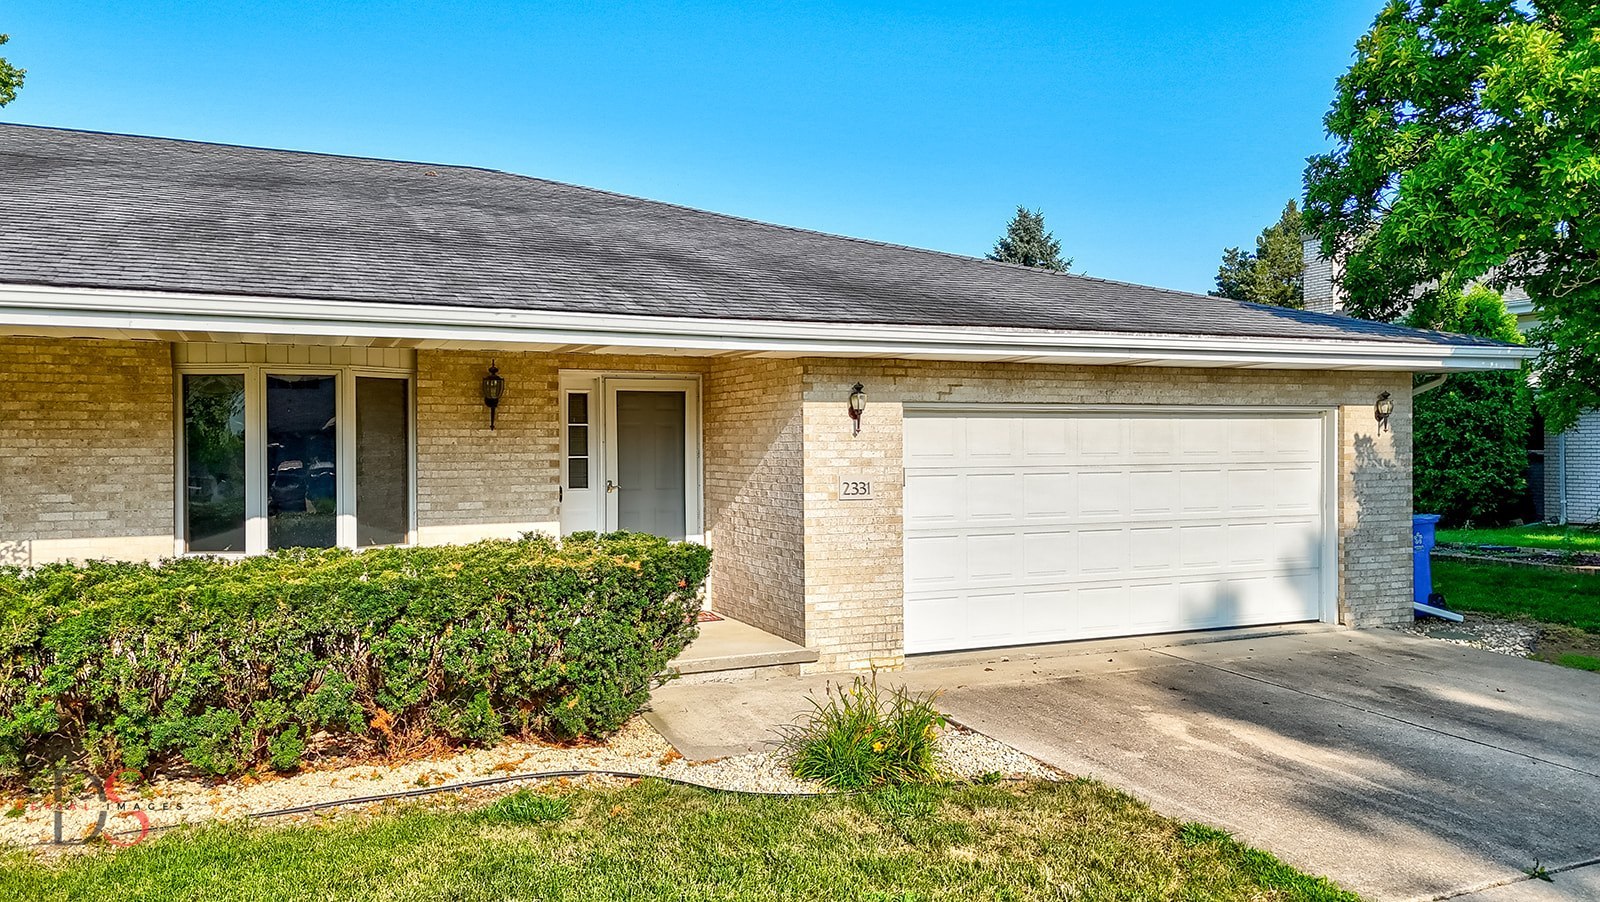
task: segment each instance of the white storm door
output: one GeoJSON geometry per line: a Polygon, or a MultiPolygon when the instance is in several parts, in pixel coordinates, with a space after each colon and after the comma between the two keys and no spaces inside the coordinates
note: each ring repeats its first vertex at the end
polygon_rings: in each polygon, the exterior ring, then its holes
{"type": "Polygon", "coordinates": [[[702,541],[701,510],[699,381],[679,378],[609,377],[603,379],[605,428],[602,436],[604,481],[600,487],[606,529],[644,532],[676,540],[702,541]]]}

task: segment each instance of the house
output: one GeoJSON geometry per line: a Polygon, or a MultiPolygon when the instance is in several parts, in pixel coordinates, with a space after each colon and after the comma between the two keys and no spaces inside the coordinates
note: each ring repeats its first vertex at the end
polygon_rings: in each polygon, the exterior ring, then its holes
{"type": "MultiPolygon", "coordinates": [[[[1542,419],[1537,419],[1530,439],[1529,454],[1527,511],[1530,518],[1560,524],[1600,524],[1600,410],[1591,410],[1581,414],[1576,423],[1565,432],[1550,434],[1544,429],[1542,419]]],[[[1337,264],[1321,255],[1319,240],[1308,236],[1303,241],[1305,307],[1316,312],[1337,313],[1343,309],[1342,291],[1337,282],[1337,264]]],[[[1540,323],[1532,301],[1522,288],[1514,286],[1502,294],[1508,312],[1516,316],[1519,330],[1526,333],[1540,323]]]]}
{"type": "Polygon", "coordinates": [[[1410,618],[1410,390],[1413,372],[1516,368],[1524,349],[788,228],[485,169],[0,125],[0,386],[0,552],[8,562],[256,553],[279,547],[463,542],[536,530],[637,529],[713,547],[710,605],[722,614],[816,650],[818,670],[900,665],[907,653],[1294,621],[1380,626],[1410,618]]]}

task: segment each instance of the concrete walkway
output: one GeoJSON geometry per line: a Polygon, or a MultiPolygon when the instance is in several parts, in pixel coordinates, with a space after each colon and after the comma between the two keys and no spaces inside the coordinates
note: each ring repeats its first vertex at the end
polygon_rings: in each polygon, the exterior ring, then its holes
{"type": "MultiPolygon", "coordinates": [[[[1600,707],[1600,676],[1390,632],[1322,629],[1301,633],[1094,643],[916,659],[908,670],[878,679],[922,691],[942,689],[941,707],[958,720],[1073,774],[1096,777],[1145,799],[1167,815],[1218,825],[1300,867],[1374,899],[1433,899],[1469,894],[1484,900],[1600,899],[1600,707]],[[1530,881],[1522,872],[1537,861],[1554,874],[1554,882],[1530,881]]],[[[764,747],[775,727],[808,710],[807,692],[819,693],[829,677],[806,677],[734,684],[667,687],[658,693],[653,720],[686,757],[714,757],[764,747]]]]}

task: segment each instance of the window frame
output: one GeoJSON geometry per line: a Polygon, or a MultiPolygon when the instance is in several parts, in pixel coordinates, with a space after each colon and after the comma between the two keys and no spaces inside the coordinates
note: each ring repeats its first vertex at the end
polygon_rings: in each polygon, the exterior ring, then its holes
{"type": "Polygon", "coordinates": [[[333,376],[336,380],[336,492],[337,514],[335,547],[356,550],[394,546],[357,546],[355,459],[357,431],[355,427],[357,377],[403,379],[407,387],[407,487],[408,517],[405,547],[417,544],[417,407],[415,374],[411,369],[352,364],[247,363],[185,363],[174,366],[174,553],[179,556],[211,556],[237,558],[269,552],[267,514],[266,388],[268,375],[298,375],[333,376]],[[241,552],[191,552],[187,546],[187,453],[184,419],[183,379],[184,375],[243,375],[245,386],[245,550],[241,552]]]}

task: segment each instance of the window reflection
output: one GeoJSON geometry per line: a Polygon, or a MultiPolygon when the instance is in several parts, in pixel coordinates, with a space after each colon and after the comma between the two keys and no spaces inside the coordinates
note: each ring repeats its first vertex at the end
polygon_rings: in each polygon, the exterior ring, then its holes
{"type": "Polygon", "coordinates": [[[332,547],[337,540],[336,415],[336,376],[299,375],[268,375],[266,379],[267,502],[268,548],[303,547],[332,547]]]}
{"type": "Polygon", "coordinates": [[[241,552],[245,550],[245,378],[239,374],[207,374],[183,376],[184,457],[186,466],[185,536],[189,550],[197,552],[241,552]]]}
{"type": "Polygon", "coordinates": [[[358,546],[402,544],[407,540],[409,528],[409,456],[407,382],[401,379],[358,377],[356,381],[356,510],[358,546]]]}

